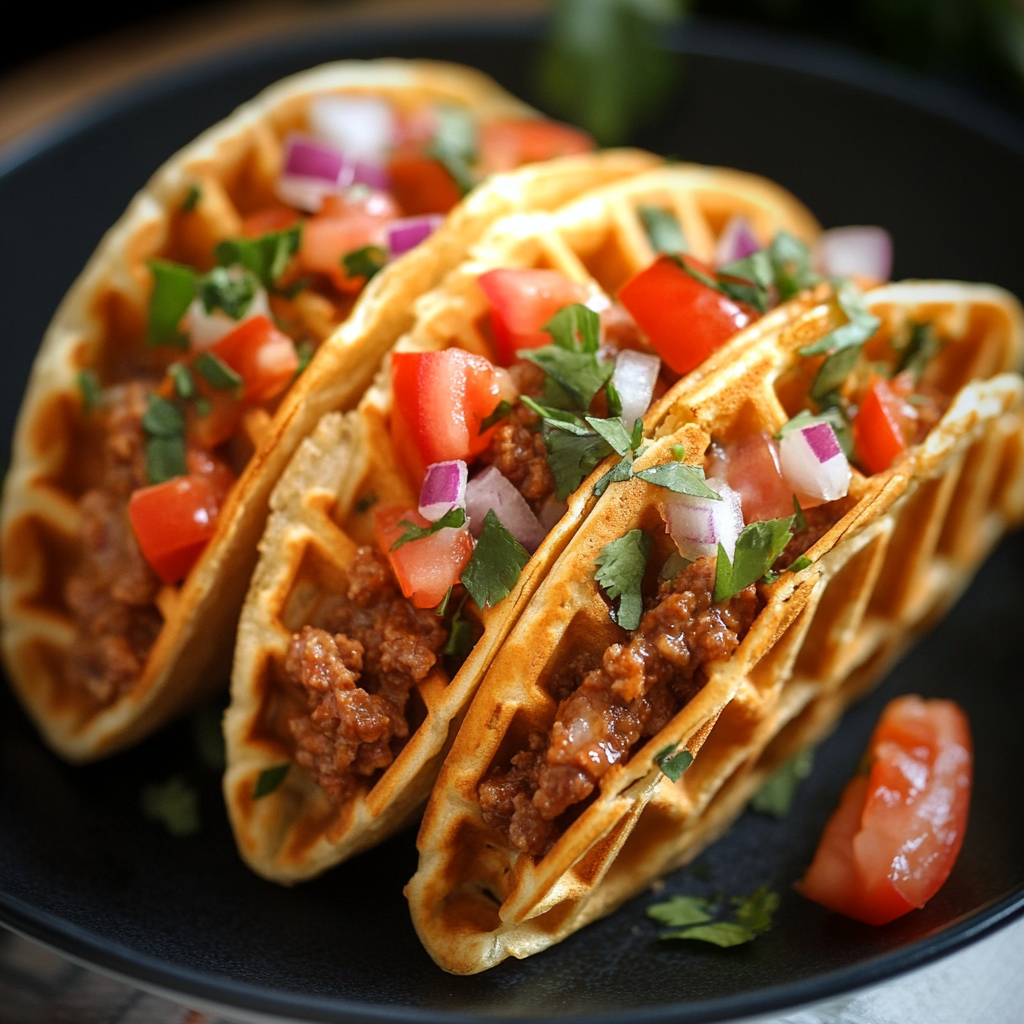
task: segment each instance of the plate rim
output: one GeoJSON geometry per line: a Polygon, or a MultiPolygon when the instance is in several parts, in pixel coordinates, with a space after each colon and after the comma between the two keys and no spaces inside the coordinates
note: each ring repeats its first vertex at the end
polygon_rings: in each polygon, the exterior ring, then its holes
{"type": "MultiPolygon", "coordinates": [[[[170,998],[197,1000],[216,1012],[245,1013],[253,1020],[283,1019],[306,1022],[444,1024],[473,1022],[590,1020],[604,1024],[688,1024],[735,1021],[782,1010],[792,1010],[874,985],[942,958],[998,930],[1024,915],[1024,884],[907,946],[866,959],[852,966],[792,982],[733,995],[639,1010],[620,1010],[581,1017],[531,1015],[506,1017],[455,1010],[446,1012],[359,1002],[262,986],[173,964],[102,936],[0,889],[0,925],[110,976],[170,998]]],[[[946,82],[912,72],[844,46],[721,19],[692,18],[669,39],[670,48],[686,55],[716,57],[820,78],[902,103],[980,136],[1018,156],[1024,156],[1024,120],[946,82]]],[[[121,113],[198,82],[270,56],[301,52],[312,39],[343,32],[346,42],[358,46],[391,39],[472,36],[491,33],[520,38],[535,37],[544,21],[542,15],[501,13],[493,16],[448,14],[412,17],[397,24],[367,22],[294,29],[275,38],[246,42],[151,74],[46,120],[0,148],[0,185],[48,153],[121,113]]]]}

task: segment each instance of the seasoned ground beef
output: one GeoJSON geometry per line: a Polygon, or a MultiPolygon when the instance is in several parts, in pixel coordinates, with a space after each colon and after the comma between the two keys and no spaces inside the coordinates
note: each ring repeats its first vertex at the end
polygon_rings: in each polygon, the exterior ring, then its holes
{"type": "Polygon", "coordinates": [[[627,757],[637,744],[659,732],[705,683],[704,665],[730,657],[760,609],[754,586],[721,603],[712,603],[716,559],[704,558],[683,569],[673,580],[663,582],[628,643],[608,646],[598,667],[584,672],[578,667],[554,686],[560,702],[551,732],[530,734],[526,749],[514,755],[509,770],[494,769],[480,785],[478,794],[485,823],[500,828],[513,848],[541,857],[561,834],[557,820],[567,809],[589,796],[604,772],[627,757]]]}
{"type": "Polygon", "coordinates": [[[288,682],[305,690],[309,713],[291,716],[287,725],[296,743],[295,761],[312,773],[331,799],[343,800],[358,776],[367,777],[389,765],[410,733],[406,710],[410,690],[431,671],[448,636],[441,619],[430,610],[417,609],[401,595],[386,558],[372,547],[360,547],[348,573],[348,585],[344,598],[322,628],[305,627],[293,637],[284,668],[288,682]]]}
{"type": "Polygon", "coordinates": [[[147,406],[149,387],[139,382],[111,391],[104,410],[104,473],[99,485],[85,493],[79,501],[83,558],[65,587],[65,599],[76,620],[77,634],[66,661],[66,678],[73,686],[83,689],[102,704],[108,704],[129,690],[139,677],[163,621],[153,602],[161,584],[140,552],[127,516],[127,501],[133,489],[148,484],[145,465],[145,440],[140,420],[147,406]]]}

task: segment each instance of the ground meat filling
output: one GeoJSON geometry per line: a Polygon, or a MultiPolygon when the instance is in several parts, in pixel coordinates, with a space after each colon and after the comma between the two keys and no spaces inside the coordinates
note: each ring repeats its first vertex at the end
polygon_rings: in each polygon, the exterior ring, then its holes
{"type": "Polygon", "coordinates": [[[608,646],[599,667],[583,672],[577,668],[555,692],[561,699],[551,733],[531,732],[525,749],[513,756],[509,770],[495,770],[480,784],[478,794],[484,822],[501,830],[515,849],[542,857],[561,834],[557,820],[567,809],[589,796],[605,771],[627,758],[635,745],[658,733],[705,683],[704,665],[730,657],[759,611],[759,600],[753,585],[718,605],[711,602],[715,581],[715,558],[703,558],[682,570],[673,580],[663,581],[628,643],[608,646]]]}
{"type": "Polygon", "coordinates": [[[292,715],[287,724],[296,744],[295,761],[312,774],[329,797],[339,802],[351,792],[358,780],[389,766],[410,733],[406,712],[410,690],[430,673],[448,636],[441,619],[430,610],[415,609],[401,594],[385,557],[372,547],[360,547],[348,572],[348,585],[344,598],[322,628],[307,626],[293,636],[285,664],[287,681],[305,692],[309,713],[292,715]]]}
{"type": "Polygon", "coordinates": [[[145,438],[140,421],[148,403],[149,386],[137,382],[111,391],[105,410],[104,469],[100,485],[84,493],[78,504],[83,558],[65,587],[65,600],[76,621],[77,632],[66,662],[66,680],[106,706],[130,690],[140,676],[163,621],[153,603],[161,583],[140,552],[127,516],[127,501],[132,491],[148,484],[145,462],[145,438]]]}

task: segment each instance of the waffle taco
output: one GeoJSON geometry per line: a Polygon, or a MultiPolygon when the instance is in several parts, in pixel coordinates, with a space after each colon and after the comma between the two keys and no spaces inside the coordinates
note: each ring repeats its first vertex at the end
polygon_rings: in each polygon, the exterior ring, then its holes
{"type": "Polygon", "coordinates": [[[440,281],[490,222],[517,209],[556,207],[587,187],[650,167],[655,158],[629,151],[582,155],[592,144],[580,131],[546,121],[474,70],[426,62],[378,61],[327,65],[277,83],[172,158],[158,171],[107,235],[58,310],[39,351],[19,419],[3,502],[3,653],[14,688],[52,747],[71,761],[93,760],[138,740],[226,678],[236,618],[256,556],[270,489],[295,447],[327,409],[352,408],[370,383],[382,356],[411,324],[411,300],[440,281]],[[510,167],[562,153],[572,154],[518,172],[510,167]],[[460,195],[490,174],[463,202],[460,195]]]}
{"type": "Polygon", "coordinates": [[[554,563],[492,662],[439,774],[419,832],[420,867],[406,889],[417,932],[437,964],[465,975],[543,950],[642,891],[652,880],[692,859],[727,828],[771,772],[831,729],[848,703],[875,683],[906,645],[950,606],[1004,530],[1024,518],[1024,381],[1014,372],[1024,345],[1024,319],[1015,298],[992,286],[910,281],[857,293],[824,285],[794,301],[787,319],[753,325],[670,390],[644,421],[653,440],[635,452],[629,475],[607,488],[554,563]],[[678,466],[690,467],[689,495],[663,486],[678,466]]]}
{"type": "Polygon", "coordinates": [[[229,758],[223,789],[241,855],[261,875],[286,884],[310,878],[386,837],[409,821],[426,799],[440,763],[481,677],[547,572],[607,485],[597,467],[611,453],[638,443],[651,400],[747,322],[782,324],[791,315],[774,283],[772,297],[757,309],[704,283],[720,255],[731,266],[742,237],[777,254],[778,268],[790,268],[786,247],[805,253],[820,231],[812,216],[787,192],[761,178],[720,169],[677,164],[597,188],[555,211],[514,214],[496,223],[441,285],[415,302],[416,323],[382,364],[380,377],[354,412],[327,414],[299,448],[273,493],[259,561],[240,620],[225,733],[229,758]],[[654,348],[627,306],[645,316],[648,278],[666,276],[691,299],[700,331],[668,330],[663,348],[654,348]]]}

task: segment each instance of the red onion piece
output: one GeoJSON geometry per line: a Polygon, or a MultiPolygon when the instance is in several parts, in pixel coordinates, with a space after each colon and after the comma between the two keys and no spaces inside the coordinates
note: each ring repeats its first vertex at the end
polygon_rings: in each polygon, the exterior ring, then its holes
{"type": "Polygon", "coordinates": [[[358,185],[364,185],[381,192],[387,192],[391,186],[391,180],[386,168],[383,164],[362,160],[358,160],[354,166],[352,182],[358,185]]]}
{"type": "Polygon", "coordinates": [[[762,249],[747,220],[742,215],[733,215],[727,223],[716,245],[716,265],[721,266],[751,255],[762,249]]]}
{"type": "Polygon", "coordinates": [[[325,196],[341,191],[352,183],[356,167],[340,151],[318,140],[296,135],[288,137],[282,172],[275,184],[275,191],[279,198],[289,205],[311,212],[318,211],[325,196]]]}
{"type": "Polygon", "coordinates": [[[479,537],[487,511],[492,508],[500,522],[531,554],[540,545],[546,534],[527,502],[513,484],[495,467],[490,466],[468,482],[466,490],[466,508],[473,534],[479,537]]]}
{"type": "Polygon", "coordinates": [[[425,239],[443,223],[444,219],[443,215],[425,215],[398,220],[388,226],[387,231],[388,249],[392,256],[398,256],[413,248],[425,239]]]}
{"type": "Polygon", "coordinates": [[[666,529],[675,542],[681,555],[690,560],[718,554],[718,543],[723,545],[730,559],[734,557],[737,539],[744,526],[740,496],[722,480],[708,477],[707,486],[721,496],[720,500],[673,493],[662,505],[661,511],[666,523],[666,529]]]}
{"type": "Polygon", "coordinates": [[[628,431],[632,430],[637,418],[642,418],[649,408],[660,369],[660,360],[657,356],[628,349],[624,349],[616,356],[612,382],[620,397],[622,405],[621,420],[628,431]]]}
{"type": "Polygon", "coordinates": [[[804,507],[811,507],[843,497],[848,493],[851,476],[850,466],[831,425],[825,422],[818,422],[790,431],[780,441],[780,460],[782,472],[804,507]]]}
{"type": "Polygon", "coordinates": [[[431,522],[435,522],[456,507],[465,508],[468,472],[467,464],[462,459],[431,464],[428,468],[420,492],[418,509],[420,514],[431,522]]]}
{"type": "Polygon", "coordinates": [[[309,120],[314,133],[353,160],[381,164],[396,141],[396,115],[387,100],[376,96],[320,96],[310,105],[309,120]]]}
{"type": "Polygon", "coordinates": [[[817,243],[817,263],[821,272],[829,276],[838,277],[861,276],[880,282],[888,281],[891,273],[893,258],[893,245],[891,236],[884,228],[872,226],[849,226],[832,229],[823,233],[817,243]]]}

